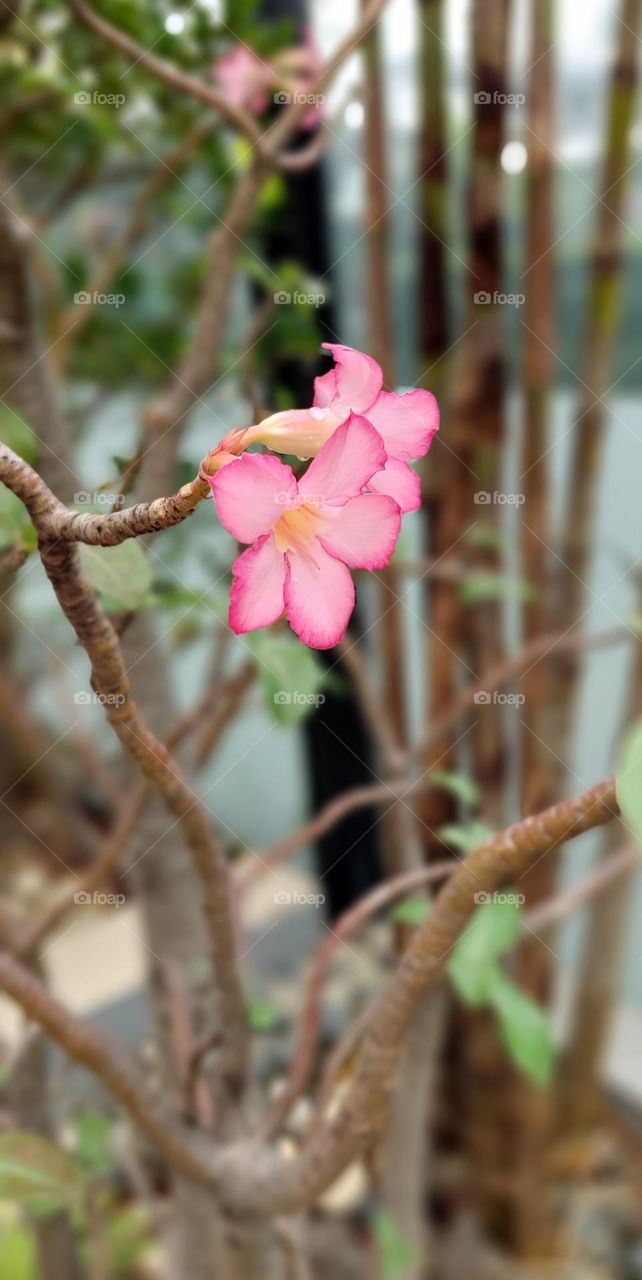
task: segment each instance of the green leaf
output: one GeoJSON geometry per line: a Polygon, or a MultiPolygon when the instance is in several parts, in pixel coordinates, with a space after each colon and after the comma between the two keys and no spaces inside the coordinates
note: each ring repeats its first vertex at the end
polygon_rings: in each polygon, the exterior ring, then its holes
{"type": "Polygon", "coordinates": [[[279,1019],[279,1015],[278,1011],[272,1004],[265,1000],[258,998],[251,998],[248,1005],[248,1018],[250,1026],[253,1031],[260,1032],[268,1031],[275,1027],[279,1019]]]}
{"type": "Polygon", "coordinates": [[[36,461],[38,454],[38,443],[35,434],[25,421],[15,412],[6,405],[0,405],[0,439],[16,453],[26,461],[31,464],[36,461]]]}
{"type": "Polygon", "coordinates": [[[616,796],[624,821],[638,840],[642,842],[642,720],[637,720],[625,737],[616,772],[616,796]]]}
{"type": "Polygon", "coordinates": [[[460,849],[466,853],[480,845],[494,833],[487,824],[476,820],[463,824],[444,824],[438,830],[437,834],[444,843],[460,849]]]}
{"type": "Polygon", "coordinates": [[[427,898],[411,897],[403,900],[394,906],[389,917],[396,923],[402,924],[417,925],[423,924],[430,914],[431,904],[427,898]]]}
{"type": "Polygon", "coordinates": [[[476,571],[469,574],[459,588],[458,594],[462,603],[471,605],[494,600],[515,599],[525,602],[533,601],[536,597],[536,593],[530,584],[522,580],[513,578],[506,575],[488,570],[489,571],[476,571]]]}
{"type": "Polygon", "coordinates": [[[37,1280],[36,1269],[36,1259],[33,1235],[29,1229],[22,1223],[17,1221],[4,1223],[0,1229],[0,1280],[37,1280]]]}
{"type": "Polygon", "coordinates": [[[81,1181],[72,1159],[52,1142],[35,1133],[24,1131],[12,1131],[0,1135],[0,1198],[7,1199],[53,1211],[62,1206],[77,1204],[81,1189],[81,1181]]]}
{"type": "Polygon", "coordinates": [[[503,1040],[514,1063],[537,1085],[544,1086],[550,1081],[554,1063],[555,1051],[551,1022],[547,1013],[497,968],[494,981],[489,992],[489,1002],[495,1010],[499,1019],[503,1040]]]}
{"type": "Polygon", "coordinates": [[[28,524],[28,517],[25,509],[19,498],[4,485],[0,485],[0,550],[23,541],[24,533],[28,524]]]}
{"type": "Polygon", "coordinates": [[[375,1213],[374,1230],[380,1264],[380,1272],[382,1280],[397,1280],[404,1270],[414,1262],[415,1258],[413,1249],[401,1235],[395,1219],[388,1211],[381,1209],[375,1213]]]}
{"type": "Polygon", "coordinates": [[[117,546],[107,547],[80,545],[79,550],[83,572],[91,585],[98,591],[109,597],[110,601],[118,603],[124,609],[135,610],[145,602],[150,592],[152,581],[152,573],[147,556],[141,545],[132,539],[117,546]]]}
{"type": "Polygon", "coordinates": [[[75,1152],[81,1164],[92,1174],[101,1175],[109,1174],[114,1168],[115,1160],[111,1148],[111,1139],[113,1124],[109,1117],[100,1112],[87,1111],[78,1115],[75,1120],[75,1152]]]}
{"type": "Polygon", "coordinates": [[[324,673],[319,661],[310,649],[292,637],[268,632],[255,633],[250,642],[255,658],[267,710],[282,724],[291,725],[299,721],[324,701],[324,695],[319,692],[323,681],[324,673]]]}
{"type": "Polygon", "coordinates": [[[491,901],[482,903],[473,915],[471,924],[458,941],[453,951],[448,967],[450,977],[459,995],[465,1002],[478,1007],[488,1001],[490,991],[496,980],[497,960],[512,944],[518,934],[520,922],[518,904],[508,901],[491,901]]]}
{"type": "Polygon", "coordinates": [[[436,768],[431,770],[428,779],[429,783],[449,792],[464,805],[469,806],[478,804],[480,799],[479,789],[474,782],[465,775],[436,768]]]}
{"type": "Polygon", "coordinates": [[[107,1229],[109,1254],[109,1275],[114,1277],[131,1277],[137,1264],[151,1244],[150,1226],[148,1218],[142,1205],[134,1204],[118,1213],[109,1221],[107,1229]]]}

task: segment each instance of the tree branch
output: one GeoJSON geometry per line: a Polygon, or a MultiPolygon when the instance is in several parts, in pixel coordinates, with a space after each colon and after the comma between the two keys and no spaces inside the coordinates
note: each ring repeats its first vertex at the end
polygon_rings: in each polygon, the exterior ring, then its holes
{"type": "Polygon", "coordinates": [[[217,111],[231,122],[256,145],[260,143],[261,133],[253,116],[243,108],[228,100],[222,92],[179,69],[145,49],[127,34],[104,19],[82,0],[70,0],[70,6],[82,23],[108,44],[120,51],[134,63],[142,65],[150,74],[168,84],[178,92],[191,96],[217,111]]]}
{"type": "Polygon", "coordinates": [[[244,1002],[236,962],[236,949],[229,890],[229,871],[224,853],[211,829],[203,809],[167,749],[147,728],[130,693],[128,679],[115,630],[80,572],[76,549],[60,539],[51,542],[52,534],[69,514],[34,471],[4,445],[0,447],[0,478],[26,504],[39,535],[41,559],[61,607],[91,661],[93,688],[102,695],[106,715],[120,742],[145,776],[158,790],[180,826],[203,888],[205,912],[208,922],[214,983],[221,1006],[221,1019],[225,1032],[223,1075],[233,1094],[241,1088],[245,1076],[248,1034],[244,1002]]]}
{"type": "Polygon", "coordinates": [[[208,1171],[192,1146],[189,1133],[182,1131],[173,1118],[166,1114],[159,1099],[148,1097],[144,1085],[117,1045],[100,1033],[77,1022],[21,963],[7,954],[0,954],[0,986],[64,1051],[74,1061],[88,1068],[123,1106],[141,1129],[150,1137],[172,1165],[186,1174],[201,1181],[207,1180],[208,1171]]]}

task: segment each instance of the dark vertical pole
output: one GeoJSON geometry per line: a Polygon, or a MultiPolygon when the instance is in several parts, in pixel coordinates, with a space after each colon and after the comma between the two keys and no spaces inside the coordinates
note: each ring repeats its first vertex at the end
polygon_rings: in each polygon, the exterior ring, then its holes
{"type": "MultiPolygon", "coordinates": [[[[310,803],[315,810],[343,791],[373,781],[371,744],[346,672],[342,668],[337,651],[332,650],[318,656],[341,682],[342,689],[325,688],[325,703],[308,717],[303,727],[310,782],[310,803]]],[[[326,202],[324,164],[322,160],[301,173],[289,174],[285,177],[287,192],[277,226],[264,236],[262,251],[269,263],[291,258],[322,280],[331,277],[331,254],[326,202]]],[[[330,914],[338,914],[379,878],[378,813],[368,808],[348,817],[319,841],[315,849],[319,873],[325,885],[330,914]]],[[[286,355],[273,370],[274,383],[288,388],[301,406],[311,402],[313,378],[328,367],[327,362],[310,364],[286,355]]],[[[261,11],[264,19],[293,18],[299,40],[305,36],[306,6],[298,0],[263,0],[261,11]]],[[[318,311],[322,340],[337,341],[338,321],[331,297],[318,311]]],[[[352,622],[353,635],[359,635],[358,607],[352,622]]],[[[307,132],[293,145],[303,145],[311,139],[307,132]]]]}

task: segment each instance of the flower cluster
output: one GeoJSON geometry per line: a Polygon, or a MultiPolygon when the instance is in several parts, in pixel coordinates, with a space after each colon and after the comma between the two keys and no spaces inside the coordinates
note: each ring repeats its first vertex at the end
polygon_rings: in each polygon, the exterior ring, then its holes
{"type": "Polygon", "coordinates": [[[252,428],[229,435],[211,457],[216,474],[208,475],[220,522],[238,540],[252,545],[234,562],[229,625],[238,634],[274,623],[284,612],[299,639],[316,649],[330,648],[341,640],[354,606],[355,592],[349,569],[380,569],[390,561],[398,538],[402,514],[420,506],[420,481],[409,460],[425,455],[440,422],[437,404],[431,393],[420,389],[401,395],[385,391],[380,366],[367,355],[341,345],[324,344],[334,357],[334,367],[315,381],[314,404],[308,409],[279,412],[252,428]],[[276,452],[313,459],[298,481],[291,467],[272,455],[237,455],[256,441],[276,452]]]}

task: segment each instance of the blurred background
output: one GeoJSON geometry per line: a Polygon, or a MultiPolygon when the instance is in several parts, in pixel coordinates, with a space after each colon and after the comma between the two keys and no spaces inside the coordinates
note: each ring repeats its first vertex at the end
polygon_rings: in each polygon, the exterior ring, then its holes
{"type": "MultiPolygon", "coordinates": [[[[238,887],[242,969],[266,1097],[283,1088],[309,965],[330,946],[317,1050],[303,1094],[284,1121],[285,1141],[298,1142],[330,1056],[340,1051],[334,1087],[351,1074],[353,1049],[345,1035],[430,907],[427,889],[373,912],[343,941],[344,913],[385,879],[470,852],[487,834],[587,787],[612,770],[624,729],[642,713],[640,507],[642,348],[640,0],[469,0],[391,0],[361,48],[345,62],[291,146],[308,161],[264,180],[250,223],[234,236],[231,302],[194,404],[155,435],[153,411],[188,351],[207,267],[208,236],[227,220],[236,189],[251,163],[251,146],[209,108],[150,73],[149,52],[232,95],[266,124],[285,108],[274,88],[256,106],[242,66],[224,62],[239,47],[264,66],[295,48],[305,60],[300,86],[357,19],[355,3],[236,0],[157,4],[104,0],[99,12],[146,52],[139,58],[102,40],[78,7],[51,0],[13,0],[0,6],[0,437],[34,465],[64,502],[95,511],[173,491],[227,432],[287,406],[310,404],[314,377],[329,367],[320,342],[345,342],[379,359],[388,388],[429,388],[441,403],[441,431],[421,463],[423,509],[408,516],[390,569],[357,577],[357,609],[343,650],[313,655],[280,627],[238,639],[225,626],[234,543],[205,503],[191,520],[141,546],[83,550],[83,568],[119,627],[133,690],[156,731],[179,733],[179,752],[225,841],[238,887]],[[366,797],[320,827],[304,824],[355,787],[366,797]]],[[[632,1280],[641,1275],[642,897],[633,832],[615,822],[543,857],[521,882],[485,899],[411,1045],[389,1142],[375,1168],[352,1167],[316,1207],[306,1235],[310,1276],[379,1276],[384,1280],[492,1276],[632,1280]],[[482,1000],[469,976],[498,956],[511,996],[482,1000]]],[[[87,663],[51,596],[21,504],[0,490],[0,814],[3,941],[36,924],[30,960],[72,1012],[117,1032],[154,1076],[159,1070],[158,1005],[181,972],[197,1004],[206,983],[194,888],[165,815],[124,765],[88,680],[87,663]]],[[[163,1177],[98,1087],[31,1034],[10,1002],[0,1002],[4,1101],[0,1121],[0,1280],[168,1276],[164,1218],[173,1218],[163,1177]],[[54,1263],[43,1242],[38,1206],[15,1172],[14,1130],[45,1131],[101,1193],[75,1231],[81,1257],[54,1263]],[[98,1263],[87,1240],[95,1229],[104,1246],[98,1263]]]]}

